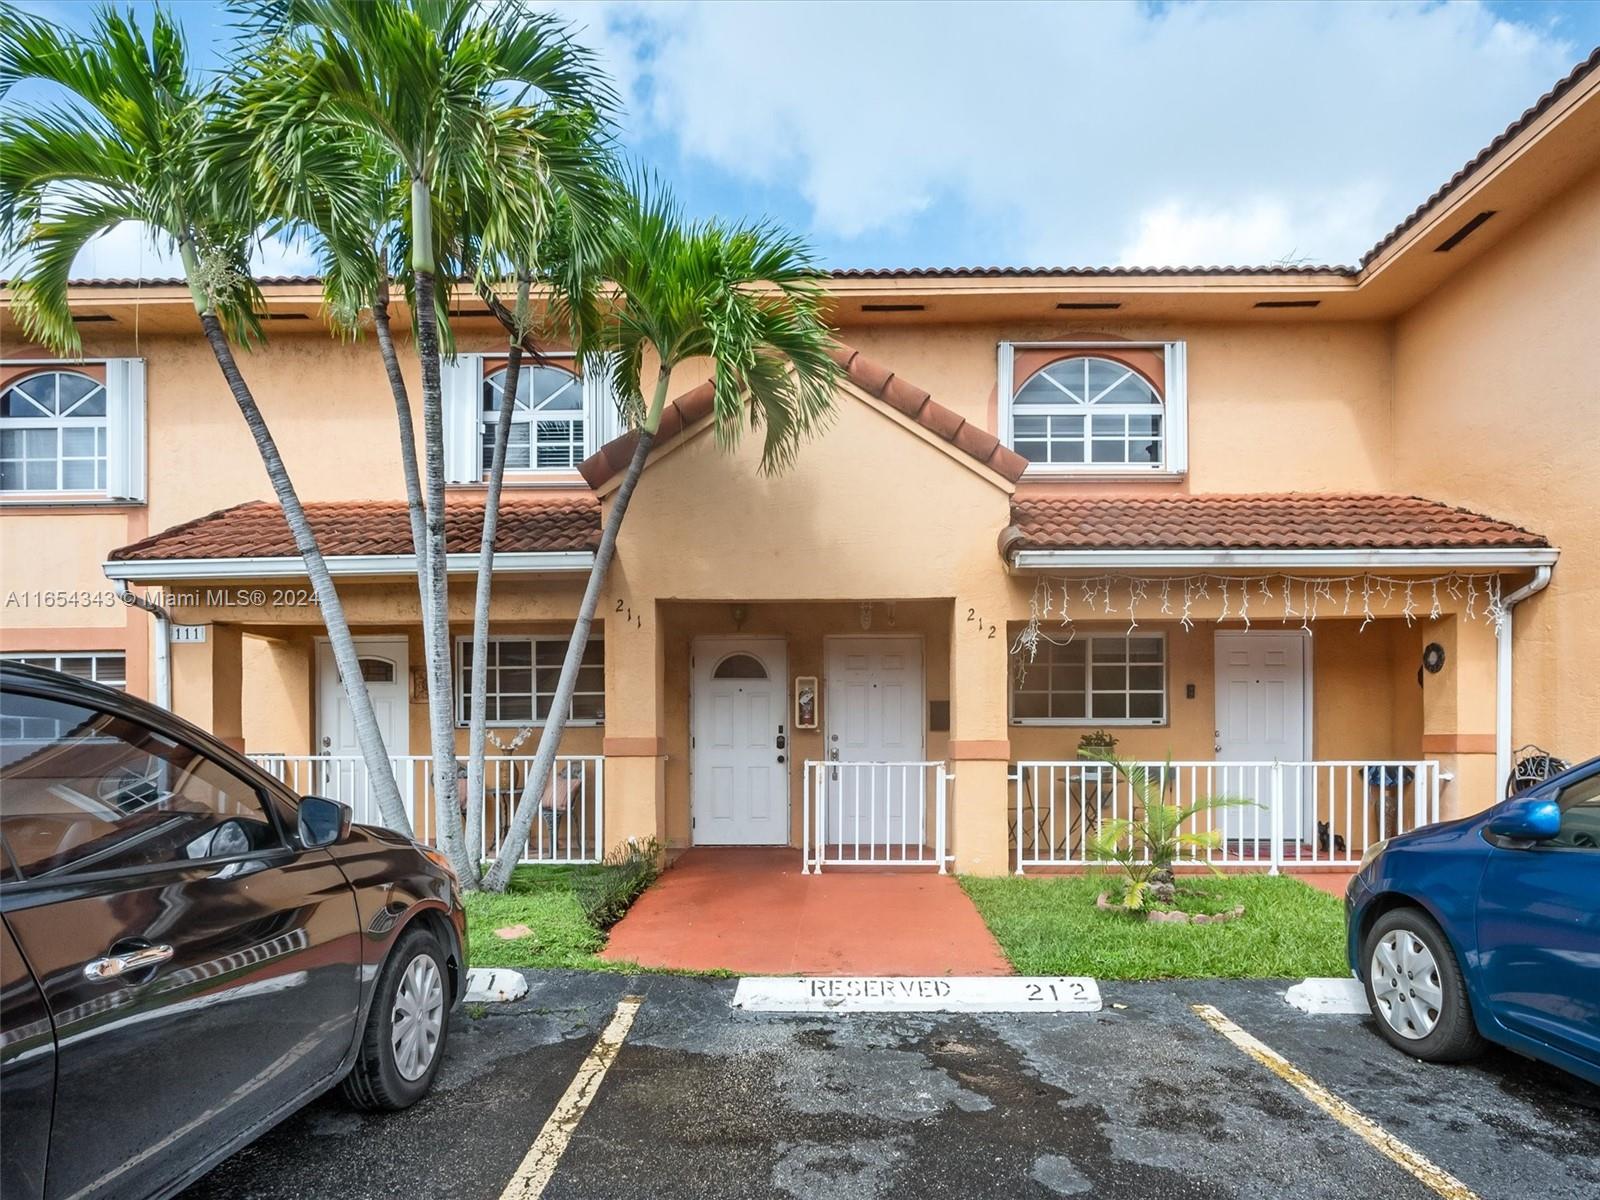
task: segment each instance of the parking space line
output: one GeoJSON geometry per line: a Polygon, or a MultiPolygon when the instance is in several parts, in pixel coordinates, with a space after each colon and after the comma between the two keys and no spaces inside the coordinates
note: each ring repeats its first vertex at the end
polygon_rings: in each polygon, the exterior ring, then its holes
{"type": "Polygon", "coordinates": [[[1326,1113],[1358,1135],[1380,1153],[1396,1163],[1434,1192],[1448,1200],[1479,1200],[1470,1188],[1405,1143],[1396,1138],[1345,1101],[1332,1093],[1275,1051],[1235,1024],[1214,1006],[1198,1004],[1191,1007],[1199,1017],[1243,1052],[1259,1062],[1299,1091],[1326,1113]]]}
{"type": "Polygon", "coordinates": [[[515,1172],[501,1194],[500,1200],[535,1200],[542,1195],[575,1131],[627,1036],[644,998],[639,996],[625,996],[618,1004],[611,1019],[584,1060],[515,1172]]]}

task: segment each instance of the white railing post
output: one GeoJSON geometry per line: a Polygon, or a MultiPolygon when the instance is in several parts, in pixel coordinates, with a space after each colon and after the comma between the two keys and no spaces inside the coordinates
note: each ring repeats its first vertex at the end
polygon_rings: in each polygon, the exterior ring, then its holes
{"type": "Polygon", "coordinates": [[[1440,804],[1441,772],[1439,763],[1435,760],[1430,760],[1431,789],[1430,804],[1430,823],[1440,821],[1440,804]]]}
{"type": "Polygon", "coordinates": [[[1269,875],[1280,875],[1280,863],[1282,858],[1283,790],[1282,763],[1275,760],[1271,766],[1271,807],[1269,827],[1271,846],[1269,875]]]}
{"type": "Polygon", "coordinates": [[[939,874],[947,874],[945,843],[946,839],[946,808],[948,796],[948,776],[945,769],[946,764],[941,761],[933,768],[936,772],[936,845],[935,849],[938,865],[937,869],[939,874]]]}
{"type": "Polygon", "coordinates": [[[827,822],[826,818],[828,801],[827,789],[828,777],[823,767],[816,768],[817,778],[815,791],[816,827],[814,873],[820,874],[827,857],[827,849],[826,834],[827,822]]]}
{"type": "Polygon", "coordinates": [[[604,755],[595,757],[594,764],[596,784],[594,806],[594,844],[592,853],[595,861],[602,861],[605,853],[604,828],[605,801],[604,792],[604,755]]]}
{"type": "Polygon", "coordinates": [[[1016,826],[1016,874],[1020,875],[1024,873],[1023,861],[1024,857],[1023,780],[1027,768],[1025,764],[1018,762],[1014,784],[1015,792],[1016,826]]]}
{"type": "Polygon", "coordinates": [[[1427,763],[1418,761],[1413,768],[1413,805],[1414,819],[1413,828],[1419,828],[1428,823],[1426,810],[1427,804],[1427,763]]]}
{"type": "Polygon", "coordinates": [[[811,838],[812,766],[807,761],[803,766],[803,812],[802,825],[803,847],[802,874],[809,874],[811,870],[812,846],[811,838]]]}

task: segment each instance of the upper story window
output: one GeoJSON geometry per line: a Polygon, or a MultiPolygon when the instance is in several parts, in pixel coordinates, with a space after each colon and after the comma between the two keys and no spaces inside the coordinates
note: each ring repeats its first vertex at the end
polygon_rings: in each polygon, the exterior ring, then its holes
{"type": "MultiPolygon", "coordinates": [[[[584,396],[581,378],[572,372],[555,366],[523,366],[519,375],[507,445],[506,470],[574,470],[586,455],[584,396]]],[[[506,372],[503,368],[485,376],[482,389],[481,458],[485,475],[492,464],[496,426],[504,395],[506,372]]]]}
{"type": "Polygon", "coordinates": [[[0,391],[0,492],[103,492],[107,489],[108,420],[106,387],[98,380],[77,371],[45,371],[25,377],[0,391]]]}
{"type": "Polygon", "coordinates": [[[1001,421],[1006,443],[1030,461],[1029,474],[1137,476],[1184,473],[1187,463],[1185,360],[1183,343],[1065,342],[1057,343],[1001,343],[1000,360],[1001,421]]]}
{"type": "Polygon", "coordinates": [[[92,366],[24,360],[0,363],[0,481],[0,500],[18,504],[42,501],[46,504],[144,500],[146,475],[145,426],[145,365],[140,358],[96,359],[92,366]]]}
{"type": "MultiPolygon", "coordinates": [[[[524,363],[519,377],[507,447],[506,468],[515,484],[572,487],[578,466],[605,443],[623,432],[611,383],[602,358],[580,363],[570,352],[549,351],[543,364],[524,363]]],[[[445,470],[447,483],[482,484],[492,463],[496,426],[505,388],[504,355],[463,353],[442,363],[445,470]]]]}

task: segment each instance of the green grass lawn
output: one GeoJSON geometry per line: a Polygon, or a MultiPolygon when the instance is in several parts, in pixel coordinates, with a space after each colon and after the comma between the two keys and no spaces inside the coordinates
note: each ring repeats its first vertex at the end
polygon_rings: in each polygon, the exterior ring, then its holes
{"type": "Polygon", "coordinates": [[[471,891],[465,895],[470,945],[470,958],[472,966],[549,967],[614,970],[627,967],[597,958],[606,937],[587,922],[571,884],[572,867],[525,865],[515,869],[507,893],[499,895],[471,891]],[[495,929],[524,924],[534,931],[531,937],[506,941],[495,935],[495,929]]]}
{"type": "Polygon", "coordinates": [[[1207,911],[1245,904],[1245,916],[1221,925],[1152,924],[1095,908],[1095,896],[1108,888],[1109,879],[1086,876],[978,878],[961,876],[960,882],[1018,972],[1030,975],[1085,975],[1105,979],[1305,977],[1345,976],[1343,906],[1338,899],[1292,878],[1240,875],[1224,877],[1180,876],[1180,885],[1201,888],[1211,899],[1207,911]]]}

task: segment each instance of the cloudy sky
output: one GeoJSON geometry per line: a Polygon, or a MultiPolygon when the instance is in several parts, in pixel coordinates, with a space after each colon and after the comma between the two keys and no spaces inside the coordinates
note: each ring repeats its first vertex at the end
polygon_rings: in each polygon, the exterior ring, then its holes
{"type": "MultiPolygon", "coordinates": [[[[1020,3],[614,3],[555,4],[606,66],[627,104],[622,134],[629,151],[672,183],[692,213],[777,217],[806,232],[828,266],[1351,263],[1600,42],[1600,4],[1539,2],[1026,4],[1020,3]]],[[[79,261],[83,275],[158,274],[165,266],[133,229],[119,231],[79,261]]],[[[178,6],[203,67],[216,67],[213,48],[227,41],[226,14],[198,0],[178,6]]],[[[260,263],[273,272],[310,269],[295,247],[265,247],[260,263]]],[[[21,5],[67,23],[82,23],[88,7],[54,0],[21,5]]]]}

